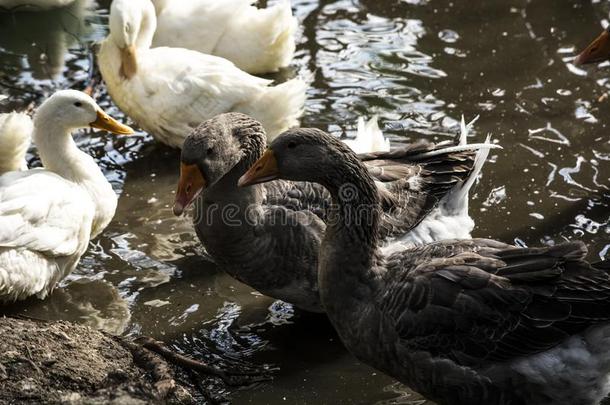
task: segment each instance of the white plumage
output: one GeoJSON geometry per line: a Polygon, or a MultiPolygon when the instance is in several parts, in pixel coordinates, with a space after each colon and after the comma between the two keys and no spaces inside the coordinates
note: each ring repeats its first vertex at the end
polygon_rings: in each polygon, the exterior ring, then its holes
{"type": "Polygon", "coordinates": [[[80,257],[86,250],[91,230],[93,215],[95,208],[90,196],[78,187],[51,172],[37,169],[24,172],[13,172],[0,177],[0,300],[5,301],[12,301],[26,298],[33,295],[43,298],[51,291],[55,284],[74,269],[80,257]]]}
{"type": "Polygon", "coordinates": [[[35,295],[42,299],[53,289],[56,283],[72,271],[87,248],[89,241],[103,230],[113,217],[117,202],[116,194],[93,159],[78,149],[71,136],[74,129],[92,126],[111,130],[118,133],[130,133],[131,129],[116,122],[106,115],[88,95],[77,91],[67,90],[57,92],[42,104],[35,115],[33,137],[45,168],[6,173],[0,177],[0,301],[13,301],[35,295]]]}
{"type": "Polygon", "coordinates": [[[390,140],[385,138],[378,125],[378,118],[375,114],[368,122],[365,122],[363,117],[358,117],[357,132],[355,139],[345,139],[344,142],[356,153],[386,152],[390,150],[390,140]]]}
{"type": "MultiPolygon", "coordinates": [[[[469,192],[480,173],[491,149],[500,147],[491,143],[489,136],[483,145],[479,145],[472,173],[465,182],[454,187],[439,203],[416,227],[403,237],[388,242],[382,249],[383,253],[387,255],[414,245],[423,245],[441,240],[452,239],[470,239],[475,223],[469,215],[469,192]]],[[[476,116],[470,123],[466,124],[462,116],[459,146],[455,147],[449,147],[446,151],[467,146],[468,131],[480,117],[476,116]]],[[[467,147],[472,148],[477,145],[470,145],[467,147]]],[[[418,188],[417,183],[412,186],[418,188]]]]}
{"type": "Polygon", "coordinates": [[[191,130],[203,121],[221,113],[232,111],[241,112],[252,116],[262,123],[270,138],[297,124],[303,108],[306,85],[301,79],[295,79],[271,88],[270,81],[252,76],[242,71],[225,59],[181,48],[150,48],[156,25],[155,9],[149,0],[116,0],[112,3],[110,18],[110,35],[102,44],[98,59],[101,72],[111,96],[117,105],[143,128],[157,139],[171,146],[180,147],[191,130]]]}
{"type": "MultiPolygon", "coordinates": [[[[381,250],[387,255],[410,246],[419,246],[441,240],[452,239],[470,239],[475,224],[468,211],[468,205],[469,191],[480,173],[489,153],[490,149],[500,147],[490,143],[489,136],[483,145],[467,145],[467,139],[469,130],[479,118],[478,116],[466,125],[463,116],[460,127],[460,137],[458,146],[452,147],[435,152],[436,153],[446,153],[450,150],[456,150],[461,148],[478,149],[473,171],[466,182],[457,186],[439,202],[438,206],[431,212],[413,229],[403,237],[389,240],[381,250]]],[[[378,116],[373,116],[366,124],[364,118],[359,116],[356,137],[352,139],[345,139],[344,141],[355,153],[368,153],[390,150],[390,142],[383,134],[378,125],[378,116]]],[[[418,188],[419,184],[412,184],[414,189],[418,188]]]]}
{"type": "Polygon", "coordinates": [[[25,156],[30,145],[33,126],[32,120],[27,114],[23,113],[12,112],[10,113],[0,114],[0,175],[10,171],[27,170],[27,164],[25,160],[25,156]]]}
{"type": "Polygon", "coordinates": [[[153,0],[157,14],[158,25],[153,42],[153,47],[166,46],[191,49],[203,53],[215,55],[229,60],[242,70],[254,74],[273,72],[289,64],[293,57],[295,49],[295,34],[298,22],[293,16],[289,0],[283,0],[271,7],[260,9],[252,5],[253,0],[153,0]]]}

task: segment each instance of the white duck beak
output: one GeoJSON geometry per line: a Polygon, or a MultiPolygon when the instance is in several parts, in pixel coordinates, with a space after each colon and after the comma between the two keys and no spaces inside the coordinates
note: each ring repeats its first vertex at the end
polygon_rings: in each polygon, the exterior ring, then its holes
{"type": "Polygon", "coordinates": [[[101,109],[98,109],[96,113],[96,120],[90,123],[89,126],[93,128],[105,130],[112,133],[116,134],[125,135],[133,134],[135,132],[132,128],[117,121],[111,117],[101,109]]]}
{"type": "Polygon", "coordinates": [[[121,76],[128,80],[132,78],[137,72],[138,67],[136,49],[134,45],[129,46],[124,48],[121,48],[120,52],[121,56],[121,65],[120,72],[121,76]]]}

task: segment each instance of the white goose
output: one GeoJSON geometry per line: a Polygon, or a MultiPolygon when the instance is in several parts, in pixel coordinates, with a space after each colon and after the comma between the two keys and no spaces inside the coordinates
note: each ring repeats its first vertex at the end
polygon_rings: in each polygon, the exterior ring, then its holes
{"type": "Polygon", "coordinates": [[[31,119],[27,114],[23,113],[12,112],[10,113],[0,114],[0,175],[12,171],[27,170],[27,164],[24,159],[31,142],[31,135],[33,128],[33,124],[31,119]]]}
{"type": "Polygon", "coordinates": [[[99,67],[110,95],[117,105],[144,129],[160,141],[174,147],[180,147],[190,131],[203,121],[224,112],[235,111],[253,116],[263,124],[271,138],[297,123],[302,111],[305,98],[306,84],[298,78],[274,87],[269,86],[271,81],[252,76],[242,71],[225,59],[185,49],[164,47],[150,49],[156,26],[155,10],[150,0],[116,0],[111,4],[110,21],[110,34],[102,44],[98,57],[99,67]]]}
{"type": "Polygon", "coordinates": [[[104,129],[117,134],[128,134],[134,131],[111,118],[86,94],[72,90],[58,91],[40,106],[34,117],[33,139],[37,146],[44,168],[25,171],[10,172],[0,176],[0,302],[14,301],[35,295],[43,299],[60,280],[72,271],[87,248],[90,239],[96,236],[108,225],[114,214],[117,203],[116,194],[93,159],[78,148],[70,135],[75,129],[89,127],[104,129]]]}
{"type": "Polygon", "coordinates": [[[164,46],[185,48],[222,57],[231,61],[239,68],[252,74],[273,72],[291,63],[295,50],[295,34],[298,22],[293,16],[289,0],[283,0],[274,6],[262,9],[253,6],[254,0],[153,0],[157,14],[158,24],[153,41],[153,47],[164,46]]]}

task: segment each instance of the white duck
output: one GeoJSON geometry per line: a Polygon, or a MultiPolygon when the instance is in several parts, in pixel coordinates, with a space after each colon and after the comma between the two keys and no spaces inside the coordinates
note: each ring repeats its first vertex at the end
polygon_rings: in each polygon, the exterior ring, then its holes
{"type": "Polygon", "coordinates": [[[0,0],[0,11],[22,10],[33,11],[40,11],[67,6],[76,0],[0,0]]]}
{"type": "Polygon", "coordinates": [[[81,256],[86,250],[90,239],[96,236],[108,225],[114,214],[117,203],[116,194],[93,159],[78,148],[70,135],[75,129],[89,127],[104,129],[117,134],[128,134],[134,131],[111,118],[86,94],[72,90],[58,91],[40,106],[34,117],[33,139],[37,146],[44,168],[6,173],[0,177],[0,301],[13,301],[35,295],[43,299],[58,282],[75,268],[81,256]]]}
{"type": "Polygon", "coordinates": [[[25,160],[25,156],[30,145],[33,126],[32,120],[27,114],[23,113],[12,112],[10,113],[0,114],[0,175],[12,171],[27,170],[27,163],[25,160]]]}
{"type": "Polygon", "coordinates": [[[306,85],[301,79],[294,79],[274,87],[269,86],[271,81],[252,76],[242,71],[225,59],[185,49],[164,47],[150,49],[156,26],[155,10],[150,0],[116,0],[111,4],[110,19],[110,34],[102,44],[98,56],[99,67],[110,95],[117,105],[144,129],[160,141],[174,147],[180,147],[190,131],[203,121],[221,113],[232,111],[248,114],[261,122],[271,138],[290,127],[297,125],[304,105],[306,85]]]}
{"type": "Polygon", "coordinates": [[[283,0],[274,6],[262,9],[253,6],[254,0],[153,0],[157,14],[158,24],[153,41],[153,47],[164,46],[185,48],[222,57],[231,61],[239,68],[252,74],[273,72],[289,64],[294,56],[297,21],[293,16],[289,0],[283,0]]]}

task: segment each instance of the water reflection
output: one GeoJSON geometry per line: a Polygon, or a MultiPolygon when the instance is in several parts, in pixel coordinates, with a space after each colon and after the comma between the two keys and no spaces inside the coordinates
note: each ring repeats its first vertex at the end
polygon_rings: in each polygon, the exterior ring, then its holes
{"type": "Polygon", "coordinates": [[[20,11],[0,13],[0,47],[2,54],[0,61],[0,70],[3,74],[12,75],[23,75],[22,80],[28,82],[35,80],[58,80],[64,72],[66,61],[74,58],[68,50],[83,43],[93,31],[87,20],[92,14],[92,10],[95,5],[95,0],[77,0],[68,6],[57,9],[36,12],[20,11]]]}
{"type": "MultiPolygon", "coordinates": [[[[567,239],[582,239],[590,247],[592,260],[610,253],[610,141],[607,130],[610,120],[610,63],[581,70],[570,63],[577,50],[598,34],[600,20],[608,17],[609,2],[574,0],[517,0],[473,3],[444,0],[293,0],[293,6],[302,26],[294,69],[315,72],[302,124],[325,128],[338,135],[355,130],[357,116],[379,114],[382,129],[391,136],[394,145],[421,137],[439,140],[454,136],[460,115],[481,117],[473,131],[473,141],[490,133],[505,149],[494,152],[472,197],[471,210],[477,224],[474,234],[527,244],[554,243],[567,239]]],[[[278,365],[274,381],[238,391],[213,383],[218,397],[230,392],[235,403],[356,404],[417,404],[424,400],[401,385],[363,365],[347,354],[324,317],[301,313],[286,305],[264,297],[229,277],[206,258],[193,233],[189,218],[175,218],[170,211],[178,173],[178,152],[152,143],[146,133],[120,139],[100,133],[76,135],[79,146],[95,157],[121,197],[115,220],[98,240],[94,241],[75,274],[45,302],[33,301],[7,309],[36,317],[70,319],[132,334],[143,333],[165,340],[180,350],[209,360],[278,365]]],[[[0,91],[26,104],[59,87],[84,88],[88,79],[90,43],[105,36],[105,9],[86,15],[86,1],[77,0],[82,8],[35,14],[0,14],[0,91]]],[[[112,115],[122,116],[110,101],[101,85],[95,93],[100,105],[112,115]]]]}
{"type": "Polygon", "coordinates": [[[127,328],[131,318],[128,302],[121,296],[117,288],[104,280],[86,279],[75,276],[70,276],[45,300],[32,299],[3,308],[2,312],[6,314],[23,315],[38,319],[65,320],[84,324],[94,328],[100,329],[112,334],[122,334],[127,328]]]}

